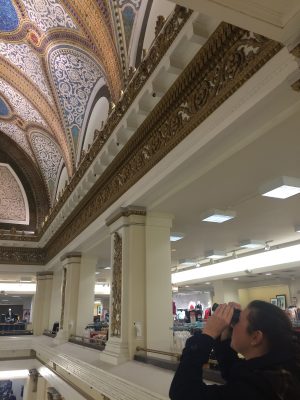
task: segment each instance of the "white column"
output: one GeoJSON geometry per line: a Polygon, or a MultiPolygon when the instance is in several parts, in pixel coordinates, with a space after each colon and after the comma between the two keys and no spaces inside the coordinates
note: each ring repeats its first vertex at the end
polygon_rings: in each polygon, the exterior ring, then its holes
{"type": "Polygon", "coordinates": [[[76,325],[76,335],[83,336],[86,325],[93,322],[93,314],[95,294],[95,281],[96,261],[97,261],[95,257],[90,257],[86,254],[82,256],[80,270],[80,274],[78,294],[77,320],[76,325]]]}
{"type": "Polygon", "coordinates": [[[30,370],[35,372],[34,373],[30,373],[27,379],[26,380],[24,387],[23,400],[37,400],[37,389],[38,377],[39,375],[37,371],[36,370],[30,370]]]}
{"type": "Polygon", "coordinates": [[[47,381],[41,376],[38,377],[37,387],[36,400],[47,400],[47,381]]]}
{"type": "Polygon", "coordinates": [[[60,328],[54,342],[60,344],[68,340],[71,335],[75,334],[76,328],[77,318],[78,296],[80,274],[81,254],[79,253],[68,253],[61,258],[63,271],[62,276],[62,287],[61,291],[62,293],[61,298],[62,300],[61,309],[60,328]]]}
{"type": "Polygon", "coordinates": [[[240,301],[238,291],[238,284],[234,281],[230,281],[221,280],[217,281],[214,281],[213,284],[214,289],[213,302],[219,304],[231,302],[235,302],[239,303],[240,301]]]}
{"type": "Polygon", "coordinates": [[[172,303],[171,268],[170,229],[172,225],[172,217],[168,215],[148,213],[146,219],[146,315],[147,337],[147,348],[158,350],[170,351],[173,339],[173,333],[170,328],[173,326],[172,303]]]}
{"type": "Polygon", "coordinates": [[[120,211],[115,217],[114,215],[107,221],[111,234],[111,253],[112,266],[111,273],[110,315],[109,338],[104,351],[100,355],[101,360],[117,365],[133,357],[137,345],[145,346],[145,234],[145,210],[140,208],[129,208],[120,211]],[[136,325],[139,330],[137,333],[136,325]]]}
{"type": "Polygon", "coordinates": [[[44,330],[49,328],[49,324],[50,304],[49,300],[51,297],[52,288],[53,272],[43,272],[37,274],[37,281],[36,292],[34,301],[33,322],[33,333],[36,335],[42,335],[44,330]]]}
{"type": "Polygon", "coordinates": [[[49,317],[50,325],[50,329],[52,329],[54,322],[60,322],[61,313],[62,297],[61,287],[62,285],[62,278],[63,272],[61,268],[62,267],[55,269],[53,276],[53,281],[51,299],[50,315],[49,317]]]}
{"type": "Polygon", "coordinates": [[[170,232],[171,220],[170,216],[154,214],[147,216],[144,209],[136,207],[128,207],[110,218],[107,222],[112,235],[112,271],[110,305],[110,319],[109,338],[105,350],[100,356],[101,360],[115,364],[118,364],[134,356],[137,346],[169,351],[172,343],[172,307],[171,274],[170,232]]]}

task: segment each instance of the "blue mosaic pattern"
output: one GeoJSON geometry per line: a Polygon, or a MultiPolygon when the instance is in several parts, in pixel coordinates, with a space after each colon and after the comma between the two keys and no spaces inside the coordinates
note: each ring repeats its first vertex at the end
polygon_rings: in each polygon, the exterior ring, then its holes
{"type": "Polygon", "coordinates": [[[0,96],[0,116],[8,116],[9,114],[9,110],[6,104],[2,98],[0,96]]]}
{"type": "Polygon", "coordinates": [[[70,48],[60,48],[52,50],[49,56],[49,63],[52,76],[61,106],[64,112],[67,123],[67,127],[71,130],[73,137],[75,147],[80,134],[87,105],[91,94],[94,87],[97,82],[103,75],[98,65],[88,56],[83,52],[70,48]]]}
{"type": "Polygon", "coordinates": [[[11,0],[0,0],[0,31],[9,32],[13,31],[18,27],[19,23],[18,16],[16,11],[13,5],[11,0]]]}
{"type": "Polygon", "coordinates": [[[127,48],[128,50],[133,27],[135,19],[136,14],[132,7],[128,6],[124,7],[124,8],[122,12],[123,22],[124,27],[125,37],[127,48]]]}

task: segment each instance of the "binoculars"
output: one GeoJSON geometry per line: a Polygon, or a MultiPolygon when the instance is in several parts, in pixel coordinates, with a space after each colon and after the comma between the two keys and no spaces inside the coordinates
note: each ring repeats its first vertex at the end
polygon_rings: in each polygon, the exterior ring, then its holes
{"type": "Polygon", "coordinates": [[[233,313],[231,321],[231,325],[234,325],[238,323],[240,316],[241,310],[240,310],[236,308],[235,308],[233,313]]]}

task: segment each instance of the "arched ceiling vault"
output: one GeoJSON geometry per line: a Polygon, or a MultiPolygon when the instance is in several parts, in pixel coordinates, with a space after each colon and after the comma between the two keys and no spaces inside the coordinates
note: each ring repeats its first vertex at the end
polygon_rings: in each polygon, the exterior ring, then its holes
{"type": "MultiPolygon", "coordinates": [[[[30,159],[26,168],[34,168],[42,180],[46,195],[44,199],[46,209],[54,205],[57,187],[63,187],[66,182],[59,182],[59,172],[65,167],[69,178],[76,172],[76,162],[80,155],[86,127],[85,116],[90,114],[93,100],[101,88],[106,87],[109,93],[107,100],[117,103],[125,84],[130,66],[129,45],[130,41],[139,40],[139,30],[133,31],[137,24],[140,29],[148,0],[0,0],[0,133],[14,142],[18,152],[10,152],[8,159],[12,160],[18,154],[18,160],[22,159],[19,153],[24,153],[23,159],[30,159]]],[[[5,153],[6,149],[3,146],[0,150],[5,153]]]]}
{"type": "MultiPolygon", "coordinates": [[[[109,89],[112,100],[117,102],[123,85],[123,78],[121,65],[115,39],[114,28],[111,21],[110,3],[105,1],[84,0],[0,0],[0,130],[15,141],[40,170],[40,176],[49,176],[47,169],[49,162],[36,153],[38,148],[48,145],[52,150],[52,167],[58,171],[58,164],[61,165],[60,156],[66,166],[69,178],[75,171],[75,163],[80,135],[84,134],[81,130],[86,108],[94,87],[101,78],[109,89]],[[32,131],[39,135],[39,145],[32,143],[32,131]],[[53,156],[56,152],[57,165],[53,165],[53,156]]],[[[55,185],[45,181],[48,188],[48,197],[54,199],[55,185]]],[[[50,151],[46,148],[43,154],[47,158],[50,151]]]]}

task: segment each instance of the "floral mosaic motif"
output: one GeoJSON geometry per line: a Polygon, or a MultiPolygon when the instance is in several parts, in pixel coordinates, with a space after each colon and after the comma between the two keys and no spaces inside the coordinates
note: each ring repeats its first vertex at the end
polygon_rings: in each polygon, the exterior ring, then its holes
{"type": "Polygon", "coordinates": [[[62,108],[64,111],[68,127],[71,130],[75,144],[80,133],[87,104],[92,91],[96,83],[103,75],[98,65],[89,57],[83,53],[74,49],[59,48],[51,51],[49,62],[55,85],[62,108]]]}
{"type": "Polygon", "coordinates": [[[40,133],[36,132],[31,135],[31,143],[43,174],[48,186],[50,194],[52,195],[55,188],[56,180],[59,167],[61,162],[62,156],[57,146],[51,139],[40,133]]]}
{"type": "Polygon", "coordinates": [[[17,13],[11,0],[0,0],[0,31],[10,32],[14,30],[18,27],[19,23],[19,21],[17,13]]]}
{"type": "Polygon", "coordinates": [[[13,124],[0,121],[0,130],[3,132],[12,139],[35,161],[34,157],[27,140],[26,135],[22,130],[15,125],[13,124]]]}
{"type": "Polygon", "coordinates": [[[55,0],[23,0],[25,6],[29,17],[42,31],[46,31],[53,28],[61,27],[73,29],[76,29],[76,26],[70,16],[66,12],[59,2],[55,0]]]}
{"type": "Polygon", "coordinates": [[[133,5],[136,9],[137,11],[140,7],[141,3],[142,0],[118,0],[118,5],[119,7],[123,7],[125,5],[129,4],[133,5]]]}
{"type": "Polygon", "coordinates": [[[8,116],[10,112],[8,107],[5,101],[0,97],[0,117],[8,116]]]}
{"type": "Polygon", "coordinates": [[[2,164],[0,167],[0,185],[1,189],[0,194],[0,222],[18,222],[20,223],[26,221],[26,208],[24,200],[21,189],[19,184],[10,170],[6,166],[2,164]]]}
{"type": "Polygon", "coordinates": [[[51,97],[43,74],[39,58],[31,49],[28,45],[24,44],[11,44],[2,42],[4,43],[0,43],[0,54],[9,60],[13,64],[19,67],[23,73],[29,77],[39,88],[44,95],[51,101],[51,97]]]}
{"type": "Polygon", "coordinates": [[[20,94],[13,88],[3,80],[0,79],[0,92],[5,93],[6,97],[7,97],[14,108],[16,113],[21,116],[24,120],[28,122],[32,122],[46,126],[46,124],[37,110],[33,108],[29,102],[20,94]]]}

